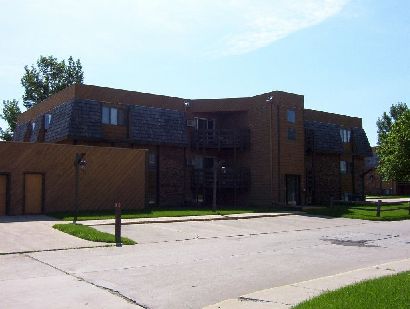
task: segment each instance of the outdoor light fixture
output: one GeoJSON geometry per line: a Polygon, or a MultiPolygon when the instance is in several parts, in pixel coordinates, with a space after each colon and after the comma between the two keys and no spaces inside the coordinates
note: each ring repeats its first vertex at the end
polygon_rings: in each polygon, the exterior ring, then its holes
{"type": "Polygon", "coordinates": [[[269,102],[273,100],[273,98],[274,97],[270,96],[266,99],[266,102],[269,102]]]}
{"type": "Polygon", "coordinates": [[[86,154],[87,153],[77,153],[75,156],[74,164],[75,170],[75,191],[74,206],[75,212],[73,220],[73,223],[76,224],[78,215],[79,205],[79,171],[80,169],[84,171],[85,171],[87,164],[87,162],[85,158],[86,154]]]}
{"type": "Polygon", "coordinates": [[[191,102],[189,101],[184,101],[185,111],[189,108],[191,107],[191,102]]]}

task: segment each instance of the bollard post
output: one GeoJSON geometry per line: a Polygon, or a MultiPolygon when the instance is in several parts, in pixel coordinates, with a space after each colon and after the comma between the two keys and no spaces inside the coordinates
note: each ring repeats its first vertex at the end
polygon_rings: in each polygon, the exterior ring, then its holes
{"type": "Polygon", "coordinates": [[[382,201],[380,200],[379,199],[377,203],[376,216],[379,217],[380,217],[381,209],[381,205],[382,201]]]}
{"type": "Polygon", "coordinates": [[[115,202],[115,238],[117,248],[122,246],[121,239],[121,203],[117,202],[116,204],[115,202]]]}
{"type": "Polygon", "coordinates": [[[330,209],[333,209],[333,196],[330,196],[330,209]]]}

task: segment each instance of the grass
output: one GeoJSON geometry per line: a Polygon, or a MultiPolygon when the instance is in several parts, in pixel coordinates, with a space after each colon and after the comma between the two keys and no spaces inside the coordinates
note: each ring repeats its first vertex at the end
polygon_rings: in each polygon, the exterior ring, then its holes
{"type": "Polygon", "coordinates": [[[399,204],[384,204],[381,208],[381,216],[379,217],[376,216],[376,205],[335,205],[332,209],[327,207],[307,209],[305,210],[308,214],[315,215],[321,215],[333,217],[341,217],[345,218],[358,219],[378,221],[390,221],[405,220],[410,219],[409,211],[409,207],[408,203],[403,203],[399,204]]]}
{"type": "MultiPolygon", "coordinates": [[[[115,243],[115,235],[108,233],[99,231],[91,227],[79,224],[74,224],[56,224],[52,227],[60,231],[71,235],[79,238],[95,242],[115,243]]],[[[132,245],[136,244],[134,241],[123,236],[121,239],[122,244],[127,245],[132,245]]]]}
{"type": "MultiPolygon", "coordinates": [[[[176,209],[136,210],[122,210],[122,219],[145,218],[172,217],[194,216],[213,215],[222,215],[246,213],[251,213],[273,211],[272,209],[245,209],[238,208],[234,209],[223,209],[215,211],[215,212],[209,209],[176,209]]],[[[79,213],[78,217],[78,221],[93,220],[115,219],[114,210],[110,211],[103,210],[105,211],[84,211],[79,213]]],[[[49,214],[49,215],[64,221],[73,221],[73,212],[60,212],[49,214]]]]}
{"type": "Polygon", "coordinates": [[[362,282],[357,284],[351,285],[332,292],[327,292],[312,299],[304,302],[294,307],[294,309],[327,308],[335,309],[350,308],[348,309],[365,308],[377,309],[392,308],[399,309],[410,308],[410,295],[409,291],[410,283],[410,272],[405,272],[399,274],[362,282]]]}

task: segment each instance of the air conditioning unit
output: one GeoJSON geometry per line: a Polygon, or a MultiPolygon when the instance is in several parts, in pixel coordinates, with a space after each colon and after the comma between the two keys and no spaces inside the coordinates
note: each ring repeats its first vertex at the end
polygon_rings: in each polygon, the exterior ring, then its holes
{"type": "Polygon", "coordinates": [[[187,119],[186,121],[186,125],[189,127],[195,127],[195,120],[193,119],[187,119]]]}

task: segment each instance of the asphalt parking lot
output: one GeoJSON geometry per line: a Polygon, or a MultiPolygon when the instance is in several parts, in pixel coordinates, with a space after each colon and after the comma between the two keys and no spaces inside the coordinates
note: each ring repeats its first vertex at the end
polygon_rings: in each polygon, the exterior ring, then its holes
{"type": "MultiPolygon", "coordinates": [[[[136,246],[79,249],[37,252],[25,254],[0,256],[0,296],[8,308],[22,308],[28,305],[32,308],[48,307],[61,308],[67,296],[69,304],[75,303],[76,307],[99,308],[126,308],[138,305],[148,308],[199,308],[254,291],[302,281],[410,257],[410,222],[375,222],[345,219],[329,219],[295,215],[281,217],[238,220],[124,225],[122,234],[139,242],[136,246]],[[42,286],[52,286],[56,297],[51,297],[42,286]],[[28,290],[35,297],[29,301],[17,295],[27,295],[28,290]],[[7,266],[14,266],[12,273],[7,266]]],[[[101,230],[112,232],[114,226],[96,226],[101,230]]]]}

